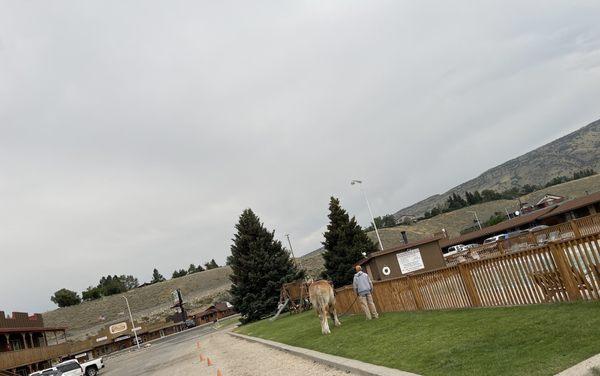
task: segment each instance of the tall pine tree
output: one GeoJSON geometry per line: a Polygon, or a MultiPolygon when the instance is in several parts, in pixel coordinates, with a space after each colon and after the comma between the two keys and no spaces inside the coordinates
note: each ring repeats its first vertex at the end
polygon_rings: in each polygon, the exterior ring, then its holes
{"type": "Polygon", "coordinates": [[[357,223],[354,217],[350,218],[346,211],[340,205],[338,198],[331,197],[329,207],[330,212],[328,216],[330,222],[324,235],[326,241],[322,243],[325,248],[323,255],[326,270],[323,273],[323,277],[332,280],[335,287],[341,287],[352,283],[354,271],[353,267],[356,262],[363,258],[363,251],[368,254],[375,250],[375,245],[357,223]]]}
{"type": "Polygon", "coordinates": [[[231,254],[226,261],[232,268],[231,282],[232,281],[231,293],[233,297],[233,304],[242,315],[244,322],[256,321],[276,310],[282,284],[302,278],[305,273],[296,267],[288,252],[284,249],[280,241],[274,239],[274,232],[269,232],[263,225],[251,209],[246,209],[240,216],[231,248],[231,254]]]}

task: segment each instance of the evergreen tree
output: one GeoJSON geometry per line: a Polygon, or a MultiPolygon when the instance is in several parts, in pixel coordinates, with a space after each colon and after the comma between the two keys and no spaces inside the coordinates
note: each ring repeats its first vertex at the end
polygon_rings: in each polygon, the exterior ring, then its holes
{"type": "Polygon", "coordinates": [[[98,299],[102,297],[102,292],[100,288],[96,287],[89,286],[86,290],[82,292],[82,299],[85,301],[89,301],[98,299]]]}
{"type": "Polygon", "coordinates": [[[340,205],[338,198],[331,197],[329,207],[330,212],[328,216],[330,222],[324,235],[325,239],[323,243],[325,250],[323,254],[326,269],[323,273],[323,277],[327,278],[333,281],[335,287],[340,287],[352,283],[354,271],[353,267],[355,263],[363,258],[363,251],[368,254],[375,250],[375,245],[362,230],[356,221],[354,217],[350,218],[346,211],[340,205]]]}
{"type": "Polygon", "coordinates": [[[49,299],[60,307],[65,307],[79,304],[81,301],[81,299],[76,292],[64,288],[55,292],[53,296],[49,299]]]}
{"type": "Polygon", "coordinates": [[[159,272],[156,268],[154,269],[153,270],[153,276],[151,282],[152,284],[165,281],[165,278],[159,272]]]}
{"type": "Polygon", "coordinates": [[[199,271],[193,263],[189,265],[187,272],[187,274],[193,274],[199,271]]]}
{"type": "Polygon", "coordinates": [[[226,262],[232,267],[232,274],[230,278],[232,282],[231,292],[234,306],[242,314],[244,322],[256,321],[276,310],[281,287],[285,283],[303,278],[304,272],[297,269],[289,254],[283,247],[280,241],[274,239],[274,232],[269,232],[251,209],[247,209],[240,215],[231,249],[231,253],[226,262]]]}
{"type": "Polygon", "coordinates": [[[172,274],[172,278],[177,278],[182,277],[188,274],[186,270],[185,269],[181,269],[179,270],[175,270],[172,274]]]}
{"type": "Polygon", "coordinates": [[[205,263],[205,267],[207,271],[208,270],[214,269],[219,267],[219,266],[213,258],[210,262],[205,263]]]}

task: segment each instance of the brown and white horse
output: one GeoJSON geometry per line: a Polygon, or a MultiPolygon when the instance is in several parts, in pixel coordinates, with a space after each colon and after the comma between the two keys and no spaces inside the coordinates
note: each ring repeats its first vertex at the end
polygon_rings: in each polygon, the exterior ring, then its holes
{"type": "Polygon", "coordinates": [[[333,288],[329,282],[324,280],[319,280],[313,282],[309,281],[309,294],[310,300],[321,321],[322,334],[330,334],[330,332],[328,321],[329,314],[332,314],[335,326],[340,326],[341,324],[338,319],[335,305],[336,303],[333,288]]]}

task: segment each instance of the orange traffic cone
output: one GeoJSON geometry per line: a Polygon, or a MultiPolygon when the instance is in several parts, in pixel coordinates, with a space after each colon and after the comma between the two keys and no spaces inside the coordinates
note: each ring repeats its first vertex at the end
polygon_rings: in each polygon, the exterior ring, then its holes
{"type": "Polygon", "coordinates": [[[211,360],[209,360],[211,359],[207,357],[207,364],[208,366],[212,366],[213,364],[211,360]]]}
{"type": "Polygon", "coordinates": [[[217,369],[217,376],[223,376],[223,375],[220,369],[217,369]]]}

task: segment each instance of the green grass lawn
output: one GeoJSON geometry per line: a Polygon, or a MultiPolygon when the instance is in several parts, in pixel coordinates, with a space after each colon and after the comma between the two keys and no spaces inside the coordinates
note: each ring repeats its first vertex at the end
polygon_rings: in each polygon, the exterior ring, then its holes
{"type": "Polygon", "coordinates": [[[385,313],[378,320],[366,321],[363,316],[348,316],[341,319],[343,327],[332,329],[332,335],[321,336],[319,320],[313,311],[297,315],[281,317],[275,322],[263,321],[245,325],[236,330],[241,333],[305,348],[425,375],[552,375],[600,352],[600,302],[579,302],[515,307],[416,312],[385,313]]]}

